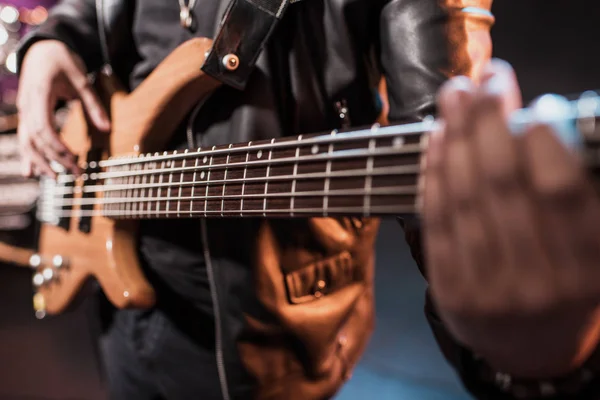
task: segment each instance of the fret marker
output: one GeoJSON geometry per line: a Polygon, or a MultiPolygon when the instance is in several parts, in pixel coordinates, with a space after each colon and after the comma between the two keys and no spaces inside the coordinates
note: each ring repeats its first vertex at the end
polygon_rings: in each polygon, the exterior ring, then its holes
{"type": "Polygon", "coordinates": [[[203,163],[206,163],[208,161],[208,157],[206,156],[204,156],[203,161],[203,163]]]}
{"type": "Polygon", "coordinates": [[[163,152],[163,156],[165,156],[169,153],[166,151],[165,151],[163,152]]]}
{"type": "Polygon", "coordinates": [[[405,142],[403,137],[397,137],[393,139],[393,147],[395,148],[399,148],[403,146],[405,142]]]}
{"type": "Polygon", "coordinates": [[[262,150],[259,150],[257,153],[257,157],[259,160],[262,156],[262,150]]]}
{"type": "Polygon", "coordinates": [[[202,179],[204,179],[205,175],[205,173],[206,172],[202,171],[200,177],[202,179]]]}
{"type": "Polygon", "coordinates": [[[312,146],[311,151],[311,152],[313,155],[318,153],[319,151],[319,146],[315,144],[315,145],[312,146]]]}

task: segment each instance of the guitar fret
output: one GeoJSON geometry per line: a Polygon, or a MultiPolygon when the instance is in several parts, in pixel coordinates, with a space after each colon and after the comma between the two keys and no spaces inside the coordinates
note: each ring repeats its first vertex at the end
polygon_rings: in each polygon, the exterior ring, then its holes
{"type": "MultiPolygon", "coordinates": [[[[272,158],[272,150],[273,152],[272,146],[269,151],[269,154],[268,159],[269,163],[267,165],[266,174],[265,178],[267,178],[267,180],[265,183],[265,187],[264,191],[265,197],[263,201],[263,216],[267,217],[266,216],[267,197],[266,196],[268,192],[268,186],[269,182],[268,180],[270,173],[270,169],[271,165],[270,162],[272,158]]],[[[275,138],[274,137],[271,141],[271,145],[275,142],[275,138]]]]}
{"type": "MultiPolygon", "coordinates": [[[[177,208],[177,215],[178,219],[181,216],[180,213],[181,202],[183,183],[184,174],[186,159],[184,158],[182,162],[182,171],[180,177],[180,182],[178,195],[177,208]]],[[[189,152],[186,148],[185,153],[189,152]]]]}
{"type": "MultiPolygon", "coordinates": [[[[363,213],[365,217],[369,217],[370,213],[371,194],[370,194],[372,186],[372,177],[374,160],[371,154],[367,159],[367,164],[366,168],[367,172],[367,176],[365,178],[365,187],[364,185],[365,193],[363,203],[363,213]]],[[[376,148],[376,139],[369,139],[369,152],[373,153],[376,148]]]]}
{"type": "MultiPolygon", "coordinates": [[[[294,161],[293,172],[292,184],[290,204],[291,215],[293,218],[294,214],[294,206],[295,200],[296,184],[297,180],[296,179],[298,167],[298,161],[296,161],[295,163],[294,161]]],[[[299,144],[296,148],[295,155],[295,159],[297,160],[299,158],[300,154],[300,148],[299,144]]],[[[299,135],[297,139],[300,143],[302,140],[303,135],[299,135]]]]}
{"type": "MultiPolygon", "coordinates": [[[[250,150],[248,149],[246,153],[246,157],[245,161],[246,165],[244,167],[242,186],[241,194],[240,211],[240,216],[243,216],[244,206],[245,181],[246,180],[247,172],[247,164],[249,160],[250,150]]],[[[252,147],[252,142],[251,140],[248,144],[248,148],[252,147]]]]}
{"type": "MultiPolygon", "coordinates": [[[[207,216],[207,205],[208,203],[209,185],[211,171],[210,167],[208,170],[206,182],[206,187],[204,203],[204,215],[207,216]]],[[[211,154],[210,158],[209,167],[212,166],[213,160],[213,155],[211,154]]],[[[211,151],[214,151],[216,147],[217,146],[213,146],[211,151]]],[[[206,162],[206,156],[205,156],[203,161],[206,162]]]]}
{"type": "MultiPolygon", "coordinates": [[[[132,191],[131,187],[133,178],[134,180],[134,175],[130,175],[127,179],[127,184],[129,188],[126,192],[126,198],[130,198],[131,196],[132,191]]],[[[131,202],[127,201],[125,204],[125,215],[130,217],[131,213],[131,202]]],[[[130,171],[134,171],[134,168],[129,168],[130,171]]]]}
{"type": "MultiPolygon", "coordinates": [[[[194,170],[191,188],[191,196],[192,200],[190,202],[190,206],[189,210],[190,214],[190,217],[193,217],[193,204],[194,192],[196,184],[196,181],[197,169],[199,161],[199,157],[197,156],[195,157],[194,170]]],[[[197,152],[201,152],[201,148],[198,148],[197,152]]]]}
{"type": "MultiPolygon", "coordinates": [[[[332,166],[332,160],[328,159],[326,166],[326,177],[324,185],[324,190],[325,194],[323,200],[323,211],[325,218],[328,214],[328,209],[329,197],[328,195],[330,187],[330,177],[332,166]]],[[[334,149],[334,143],[335,142],[331,141],[328,148],[328,154],[332,156],[334,149]]],[[[337,134],[337,130],[333,130],[331,133],[332,138],[337,134]]]]}
{"type": "MultiPolygon", "coordinates": [[[[125,206],[124,202],[119,203],[118,211],[119,215],[124,215],[125,213],[125,206]]],[[[123,198],[126,192],[126,188],[125,190],[119,190],[118,194],[119,198],[123,198]]],[[[128,170],[130,168],[126,167],[119,168],[119,172],[128,170]]],[[[120,177],[119,181],[122,185],[123,184],[125,183],[125,179],[120,177]]]]}
{"type": "MultiPolygon", "coordinates": [[[[175,167],[175,161],[167,161],[167,162],[166,166],[171,168],[171,170],[169,174],[169,179],[168,181],[169,185],[167,188],[167,199],[166,204],[165,211],[169,212],[170,210],[170,201],[171,197],[172,187],[173,170],[175,167]]],[[[176,156],[177,152],[177,151],[173,152],[176,156]]]]}
{"type": "MultiPolygon", "coordinates": [[[[152,203],[149,199],[147,203],[147,217],[150,218],[151,216],[152,207],[152,203]]],[[[155,176],[156,175],[152,174],[150,176],[150,185],[154,184],[154,180],[155,176]]],[[[151,200],[153,191],[153,187],[150,187],[149,190],[149,194],[148,196],[151,200]]],[[[150,167],[152,170],[156,169],[156,162],[153,162],[150,167]]]]}
{"type": "MultiPolygon", "coordinates": [[[[141,197],[140,195],[141,200],[139,202],[140,208],[139,212],[140,218],[143,214],[144,208],[144,203],[143,199],[145,196],[145,187],[147,176],[145,173],[142,178],[142,182],[141,197]]],[[[144,163],[142,169],[144,171],[148,169],[148,163],[144,163]]]]}
{"type": "MultiPolygon", "coordinates": [[[[157,191],[156,209],[155,212],[156,217],[160,217],[160,205],[161,187],[159,187],[157,191]]],[[[165,167],[165,162],[164,160],[161,164],[159,175],[159,184],[163,184],[163,171],[165,167]]],[[[167,190],[169,190],[168,187],[167,190]]]]}
{"type": "MultiPolygon", "coordinates": [[[[133,198],[137,199],[138,197],[139,189],[138,189],[140,177],[139,175],[136,175],[134,181],[135,188],[133,191],[133,198]]],[[[138,204],[137,200],[132,202],[132,214],[135,215],[137,214],[137,208],[138,204]]],[[[136,164],[135,170],[139,171],[140,169],[141,171],[141,164],[136,164]]]]}
{"type": "MultiPolygon", "coordinates": [[[[221,216],[223,216],[224,210],[224,206],[226,186],[227,176],[228,170],[227,166],[229,162],[230,157],[230,153],[228,153],[226,158],[224,176],[223,180],[224,180],[222,193],[221,208],[221,216]]],[[[234,144],[230,144],[228,149],[231,149],[233,145],[234,144]]]]}

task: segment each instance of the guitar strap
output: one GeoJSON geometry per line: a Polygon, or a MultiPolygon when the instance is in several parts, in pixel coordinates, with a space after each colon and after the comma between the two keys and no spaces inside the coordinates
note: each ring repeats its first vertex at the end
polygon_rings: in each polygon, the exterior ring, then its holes
{"type": "Polygon", "coordinates": [[[208,54],[202,70],[209,75],[225,84],[241,90],[245,87],[259,55],[277,25],[281,20],[289,4],[300,1],[301,0],[231,0],[222,20],[211,50],[208,54]]]}
{"type": "MultiPolygon", "coordinates": [[[[208,53],[202,70],[209,75],[227,85],[241,90],[245,87],[259,55],[275,28],[282,18],[289,4],[302,0],[231,0],[223,16],[218,30],[213,42],[213,47],[208,53]]],[[[96,0],[99,32],[105,66],[110,68],[112,48],[115,44],[112,36],[113,26],[128,2],[121,0],[96,0]]]]}

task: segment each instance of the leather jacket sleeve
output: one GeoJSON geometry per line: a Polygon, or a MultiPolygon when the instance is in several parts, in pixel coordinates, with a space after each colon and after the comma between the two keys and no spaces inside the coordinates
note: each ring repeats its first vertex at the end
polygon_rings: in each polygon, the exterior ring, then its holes
{"type": "Polygon", "coordinates": [[[19,72],[23,57],[31,45],[40,40],[52,39],[61,41],[82,58],[89,72],[99,69],[102,64],[102,53],[99,35],[95,0],[62,0],[50,10],[47,20],[41,25],[25,36],[21,42],[17,51],[17,63],[19,72]]]}
{"type": "MultiPolygon", "coordinates": [[[[494,20],[491,10],[492,0],[391,0],[384,4],[379,17],[380,37],[380,61],[386,82],[389,107],[388,118],[391,123],[407,123],[421,120],[427,116],[436,114],[436,95],[441,85],[452,76],[465,75],[477,80],[480,70],[490,58],[492,49],[490,30],[494,20]]],[[[479,374],[471,363],[472,355],[452,338],[437,315],[429,294],[427,294],[425,313],[437,343],[446,360],[452,365],[468,391],[478,399],[506,399],[496,388],[479,380],[479,374]]],[[[405,219],[400,221],[413,257],[426,279],[426,268],[421,247],[421,235],[418,219],[405,219]]]]}
{"type": "Polygon", "coordinates": [[[380,60],[387,84],[389,101],[389,121],[398,123],[419,120],[429,115],[435,114],[435,97],[440,86],[451,76],[465,75],[476,78],[481,68],[491,57],[491,45],[490,30],[494,20],[490,10],[492,0],[391,0],[384,3],[380,16],[379,26],[380,32],[380,60]]]}

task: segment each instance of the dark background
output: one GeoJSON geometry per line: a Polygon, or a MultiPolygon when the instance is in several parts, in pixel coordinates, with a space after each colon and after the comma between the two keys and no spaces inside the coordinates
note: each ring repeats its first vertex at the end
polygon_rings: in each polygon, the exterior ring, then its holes
{"type": "MultiPolygon", "coordinates": [[[[468,399],[453,373],[440,356],[422,314],[424,283],[406,249],[400,227],[393,221],[385,221],[378,242],[377,287],[377,329],[367,352],[352,379],[339,396],[340,400],[363,399],[422,399],[429,400],[468,399]]],[[[104,398],[89,322],[85,313],[86,305],[69,314],[41,321],[35,320],[31,308],[30,271],[0,265],[0,400],[69,399],[91,400],[104,398]]],[[[494,56],[510,61],[516,69],[526,102],[543,93],[571,94],[590,89],[600,89],[600,60],[597,21],[600,17],[600,4],[595,0],[496,0],[493,10],[497,19],[493,32],[494,56]]]]}

